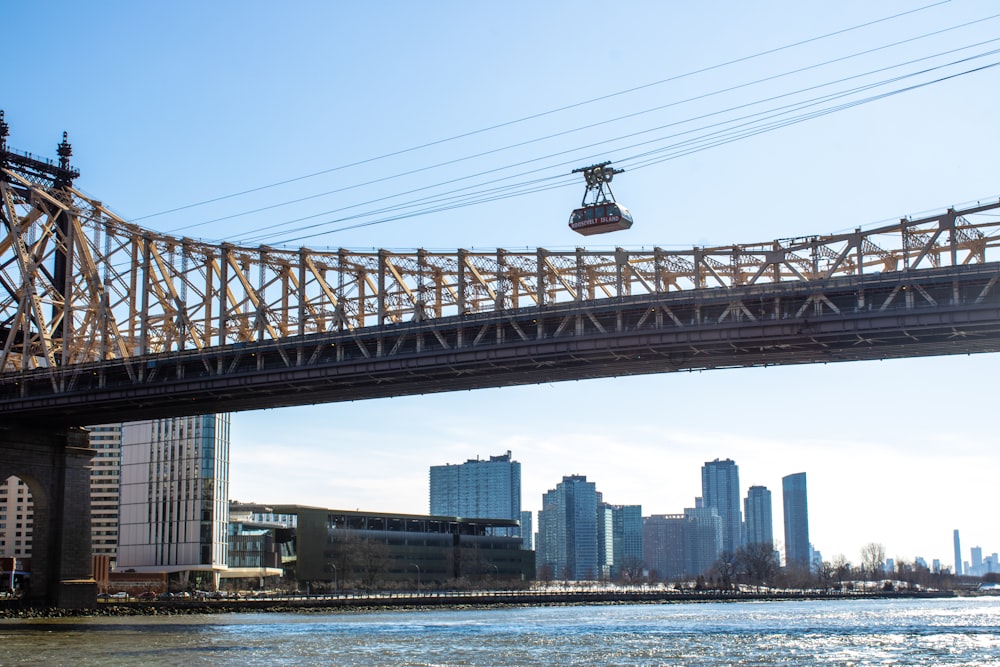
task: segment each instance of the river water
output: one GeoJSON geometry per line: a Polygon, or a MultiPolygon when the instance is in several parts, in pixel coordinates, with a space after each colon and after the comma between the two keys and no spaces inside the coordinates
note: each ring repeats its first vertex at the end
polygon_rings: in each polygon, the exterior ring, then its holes
{"type": "Polygon", "coordinates": [[[810,602],[697,603],[322,613],[254,613],[159,617],[104,617],[0,621],[0,665],[98,665],[102,667],[133,665],[356,665],[473,666],[604,665],[627,666],[668,665],[819,665],[864,666],[937,665],[1000,666],[1000,597],[920,600],[842,600],[810,602]]]}

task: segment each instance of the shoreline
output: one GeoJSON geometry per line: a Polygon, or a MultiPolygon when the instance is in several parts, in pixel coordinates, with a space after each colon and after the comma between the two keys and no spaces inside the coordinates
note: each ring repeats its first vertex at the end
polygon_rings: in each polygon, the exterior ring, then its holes
{"type": "Polygon", "coordinates": [[[473,593],[386,594],[260,598],[240,600],[191,600],[100,602],[93,608],[66,609],[11,603],[0,606],[0,620],[88,617],[101,616],[161,616],[248,613],[333,613],[413,610],[430,608],[445,609],[505,608],[533,606],[569,606],[627,604],[668,604],[722,602],[751,602],[939,598],[958,597],[958,593],[951,591],[877,591],[869,592],[811,591],[751,592],[710,590],[694,592],[659,591],[627,592],[554,592],[500,591],[473,593]]]}

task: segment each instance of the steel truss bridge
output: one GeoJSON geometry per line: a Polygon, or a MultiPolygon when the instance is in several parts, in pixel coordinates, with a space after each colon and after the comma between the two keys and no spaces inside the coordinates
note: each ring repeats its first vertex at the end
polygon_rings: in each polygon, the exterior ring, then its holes
{"type": "Polygon", "coordinates": [[[710,369],[1000,351],[1000,221],[998,201],[850,233],[685,250],[535,251],[359,252],[236,246],[172,237],[132,225],[74,187],[65,137],[55,163],[7,149],[0,118],[0,423],[74,425],[602,377],[710,369]]]}

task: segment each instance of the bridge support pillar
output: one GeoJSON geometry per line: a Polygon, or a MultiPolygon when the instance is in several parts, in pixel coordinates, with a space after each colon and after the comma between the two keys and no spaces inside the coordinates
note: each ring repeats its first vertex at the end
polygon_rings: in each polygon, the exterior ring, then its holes
{"type": "MultiPolygon", "coordinates": [[[[92,570],[90,480],[89,465],[95,451],[89,447],[89,434],[83,427],[53,430],[15,426],[0,426],[0,481],[16,474],[27,486],[33,501],[31,540],[31,573],[26,597],[31,604],[73,608],[93,607],[96,603],[97,587],[92,570]]],[[[6,534],[8,549],[14,544],[15,525],[25,522],[8,515],[6,534]]]]}

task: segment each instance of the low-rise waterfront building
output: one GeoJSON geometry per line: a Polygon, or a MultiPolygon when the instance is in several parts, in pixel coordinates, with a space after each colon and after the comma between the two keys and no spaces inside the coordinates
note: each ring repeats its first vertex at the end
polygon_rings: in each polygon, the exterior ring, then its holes
{"type": "Polygon", "coordinates": [[[521,537],[509,537],[501,533],[519,534],[518,521],[507,519],[466,519],[457,517],[349,511],[290,505],[273,507],[274,512],[296,516],[294,577],[301,587],[323,584],[333,587],[352,586],[375,588],[398,586],[416,587],[470,585],[508,585],[534,579],[534,552],[522,549],[521,537]]]}

